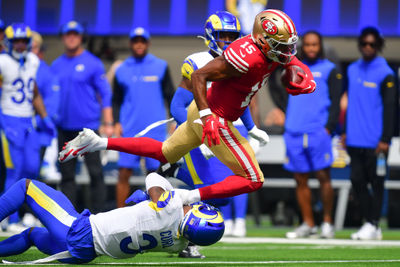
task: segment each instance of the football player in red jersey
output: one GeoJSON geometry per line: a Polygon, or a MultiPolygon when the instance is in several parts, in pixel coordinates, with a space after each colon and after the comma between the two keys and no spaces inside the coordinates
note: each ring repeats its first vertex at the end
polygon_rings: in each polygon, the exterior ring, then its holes
{"type": "Polygon", "coordinates": [[[67,143],[58,159],[63,162],[83,154],[99,150],[115,150],[147,157],[152,157],[163,163],[169,162],[174,163],[191,150],[204,142],[214,154],[219,159],[232,170],[235,175],[229,176],[219,183],[186,192],[185,204],[209,199],[229,197],[258,190],[262,185],[264,178],[252,149],[247,141],[233,126],[231,122],[238,119],[249,104],[253,96],[267,81],[269,76],[279,64],[286,66],[297,65],[306,73],[297,73],[301,78],[299,83],[289,82],[290,86],[287,91],[292,94],[302,94],[314,92],[316,86],[309,68],[298,60],[295,56],[298,37],[294,24],[288,15],[278,10],[269,9],[259,13],[255,19],[252,34],[246,36],[233,42],[224,52],[222,56],[216,58],[192,74],[193,91],[195,100],[188,108],[187,121],[178,127],[171,137],[163,142],[144,137],[136,138],[101,138],[90,130],[84,129],[78,137],[67,143]],[[206,85],[207,81],[213,81],[211,88],[207,92],[206,85]]]}

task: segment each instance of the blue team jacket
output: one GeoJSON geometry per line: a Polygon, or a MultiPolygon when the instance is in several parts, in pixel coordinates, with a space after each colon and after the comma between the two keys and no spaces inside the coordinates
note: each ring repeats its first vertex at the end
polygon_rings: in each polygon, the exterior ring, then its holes
{"type": "Polygon", "coordinates": [[[347,137],[346,141],[348,146],[371,148],[376,148],[382,134],[383,126],[383,109],[381,93],[381,85],[384,80],[389,74],[394,74],[383,57],[377,57],[370,62],[367,62],[362,59],[360,59],[350,65],[347,70],[348,80],[348,104],[346,126],[346,131],[347,137]]]}
{"type": "Polygon", "coordinates": [[[298,134],[315,132],[324,128],[327,122],[329,114],[329,109],[331,102],[329,95],[328,81],[330,73],[336,67],[333,63],[326,59],[320,59],[311,64],[306,61],[303,61],[310,69],[313,74],[317,87],[314,93],[294,96],[290,95],[289,97],[286,115],[285,130],[291,133],[298,134]]]}
{"type": "MultiPolygon", "coordinates": [[[[162,81],[168,66],[166,61],[158,58],[151,54],[147,54],[143,59],[137,59],[131,56],[125,60],[116,71],[115,78],[118,84],[123,91],[123,100],[120,111],[120,122],[124,130],[124,136],[132,136],[144,129],[153,122],[166,119],[167,114],[165,108],[162,87],[162,81]]],[[[149,132],[150,136],[157,135],[163,135],[162,138],[166,137],[166,125],[162,125],[157,127],[149,132]]]]}
{"type": "Polygon", "coordinates": [[[53,62],[51,69],[58,79],[60,86],[60,103],[58,111],[58,126],[65,130],[79,130],[84,127],[94,129],[98,129],[100,125],[101,112],[102,108],[111,106],[111,88],[105,76],[104,66],[99,59],[87,51],[84,51],[80,56],[70,58],[63,54],[53,62]]]}

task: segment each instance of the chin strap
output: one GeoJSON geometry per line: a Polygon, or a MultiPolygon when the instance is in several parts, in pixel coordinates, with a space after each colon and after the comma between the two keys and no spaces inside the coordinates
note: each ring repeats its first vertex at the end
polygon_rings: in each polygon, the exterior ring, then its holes
{"type": "Polygon", "coordinates": [[[64,251],[54,254],[45,258],[40,259],[32,261],[14,262],[3,260],[2,261],[3,264],[20,264],[18,265],[25,264],[31,264],[46,263],[62,259],[65,259],[72,258],[72,256],[68,250],[64,251]]]}

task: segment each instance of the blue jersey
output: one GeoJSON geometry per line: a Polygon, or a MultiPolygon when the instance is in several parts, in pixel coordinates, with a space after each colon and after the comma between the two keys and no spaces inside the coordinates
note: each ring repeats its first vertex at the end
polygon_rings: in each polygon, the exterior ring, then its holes
{"type": "Polygon", "coordinates": [[[381,137],[383,129],[383,104],[381,92],[382,83],[388,75],[393,75],[393,72],[388,65],[385,59],[381,57],[377,57],[370,62],[360,59],[353,63],[348,68],[348,75],[349,79],[348,88],[348,103],[346,127],[346,132],[347,136],[346,141],[348,146],[371,148],[375,148],[381,137]]]}
{"type": "Polygon", "coordinates": [[[289,97],[286,116],[285,129],[287,132],[294,133],[309,133],[321,130],[327,124],[329,113],[329,109],[331,102],[329,92],[328,81],[331,71],[336,67],[333,63],[326,59],[320,59],[312,64],[302,61],[310,68],[317,86],[315,91],[311,94],[306,94],[294,96],[290,95],[289,97]]]}
{"type": "Polygon", "coordinates": [[[110,86],[105,76],[104,66],[100,60],[89,52],[85,51],[77,57],[67,57],[65,54],[56,59],[51,66],[53,73],[58,77],[60,86],[60,97],[61,101],[58,112],[58,126],[63,129],[68,130],[79,130],[84,127],[94,129],[98,129],[100,125],[101,112],[102,108],[111,107],[111,91],[110,86]]]}
{"type": "MultiPolygon", "coordinates": [[[[125,60],[116,71],[115,78],[116,85],[121,92],[123,99],[121,105],[119,119],[123,129],[124,136],[133,136],[145,128],[150,124],[156,121],[166,119],[166,110],[164,102],[162,83],[168,67],[167,62],[158,58],[151,54],[147,54],[143,59],[138,59],[130,57],[125,60]]],[[[150,136],[155,137],[161,135],[165,138],[166,134],[166,125],[162,125],[157,127],[149,132],[150,136]]]]}
{"type": "MultiPolygon", "coordinates": [[[[39,91],[42,97],[48,116],[50,116],[55,123],[57,120],[57,113],[59,105],[59,85],[57,77],[52,72],[50,68],[45,61],[41,60],[37,73],[36,78],[36,82],[39,91]]],[[[49,133],[45,132],[40,132],[40,143],[47,146],[50,145],[52,137],[49,133]]],[[[37,121],[40,120],[40,115],[36,115],[37,121]]]]}

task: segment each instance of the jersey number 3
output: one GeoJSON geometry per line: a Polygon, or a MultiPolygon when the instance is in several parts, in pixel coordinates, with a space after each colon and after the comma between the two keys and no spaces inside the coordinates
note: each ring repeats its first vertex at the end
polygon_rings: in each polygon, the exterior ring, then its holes
{"type": "Polygon", "coordinates": [[[151,235],[143,233],[143,239],[144,241],[148,241],[148,244],[144,246],[139,245],[139,249],[138,250],[132,249],[127,246],[132,243],[132,239],[130,236],[123,239],[120,243],[120,248],[122,252],[129,254],[136,254],[141,253],[146,250],[149,250],[156,247],[158,243],[156,239],[156,238],[151,235]]]}
{"type": "Polygon", "coordinates": [[[26,99],[27,100],[31,103],[32,102],[34,86],[34,79],[32,78],[29,79],[27,84],[25,85],[24,81],[20,78],[18,78],[11,84],[17,89],[13,96],[11,98],[14,103],[19,104],[23,103],[26,99]]]}

